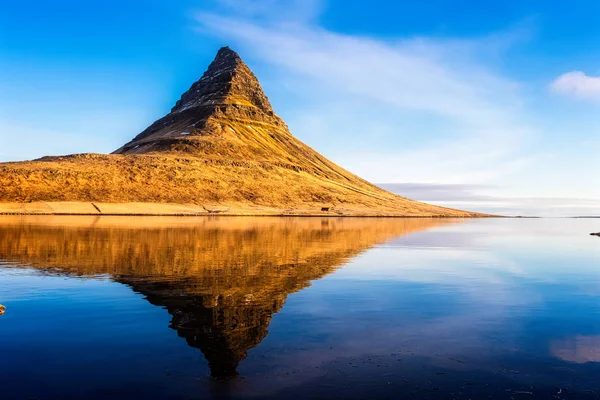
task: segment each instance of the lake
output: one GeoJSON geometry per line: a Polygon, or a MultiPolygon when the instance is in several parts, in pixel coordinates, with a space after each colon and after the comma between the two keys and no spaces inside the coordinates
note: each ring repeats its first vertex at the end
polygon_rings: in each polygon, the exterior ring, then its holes
{"type": "Polygon", "coordinates": [[[588,234],[600,230],[599,219],[381,219],[357,218],[0,216],[0,303],[7,307],[0,319],[0,399],[228,399],[346,398],[351,399],[516,399],[520,398],[575,399],[600,399],[600,238],[588,234]]]}

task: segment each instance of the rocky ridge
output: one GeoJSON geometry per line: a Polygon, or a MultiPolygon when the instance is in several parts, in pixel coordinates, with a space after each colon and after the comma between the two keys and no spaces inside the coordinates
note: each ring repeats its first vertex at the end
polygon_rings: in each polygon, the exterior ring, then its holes
{"type": "Polygon", "coordinates": [[[251,125],[258,124],[261,128],[266,125],[278,130],[287,130],[285,123],[275,114],[256,77],[235,51],[223,46],[218,52],[215,58],[201,78],[190,87],[175,104],[170,113],[155,122],[129,142],[113,153],[116,154],[137,154],[161,151],[172,152],[203,153],[201,137],[230,138],[237,133],[230,125],[245,121],[251,125]]]}

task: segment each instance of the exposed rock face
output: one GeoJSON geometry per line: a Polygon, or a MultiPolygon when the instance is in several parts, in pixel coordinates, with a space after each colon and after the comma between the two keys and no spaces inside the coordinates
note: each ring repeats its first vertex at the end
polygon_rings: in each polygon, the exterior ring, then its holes
{"type": "Polygon", "coordinates": [[[274,132],[281,130],[287,131],[287,127],[281,118],[275,115],[268,99],[265,95],[258,80],[239,55],[228,47],[223,47],[218,51],[217,55],[201,78],[193,84],[189,90],[185,92],[166,116],[158,120],[128,143],[113,153],[120,154],[137,154],[158,151],[184,151],[196,153],[202,150],[196,139],[203,136],[228,137],[236,133],[231,125],[237,122],[245,122],[247,127],[255,124],[260,130],[267,126],[272,126],[274,132]]]}
{"type": "Polygon", "coordinates": [[[237,167],[251,168],[257,163],[262,168],[285,168],[296,172],[305,171],[323,178],[347,181],[362,180],[337,166],[292,136],[283,120],[275,114],[256,77],[236,52],[225,46],[219,50],[215,58],[201,78],[192,85],[175,104],[170,113],[155,122],[131,141],[113,153],[118,154],[132,154],[165,153],[199,157],[212,163],[225,163],[237,167]]]}
{"type": "MultiPolygon", "coordinates": [[[[236,104],[258,109],[269,116],[273,116],[273,110],[257,79],[250,69],[242,60],[239,55],[228,47],[222,47],[202,77],[186,92],[182,96],[170,112],[180,112],[195,107],[212,106],[213,110],[217,106],[236,104]]],[[[275,118],[276,122],[283,122],[277,118],[275,118]]]]}

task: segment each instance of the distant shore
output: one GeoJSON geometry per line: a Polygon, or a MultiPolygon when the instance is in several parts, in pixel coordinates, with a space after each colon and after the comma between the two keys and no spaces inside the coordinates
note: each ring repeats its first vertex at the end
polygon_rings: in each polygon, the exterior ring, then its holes
{"type": "MultiPolygon", "coordinates": [[[[413,218],[424,217],[447,218],[458,218],[453,215],[444,216],[427,214],[404,214],[379,211],[331,207],[307,209],[281,209],[266,207],[235,204],[231,205],[205,205],[183,204],[144,203],[58,202],[33,202],[29,203],[0,203],[0,215],[67,215],[106,216],[212,216],[216,215],[223,216],[279,216],[332,217],[398,217],[413,218]]],[[[473,213],[459,218],[494,217],[498,216],[473,213]]]]}

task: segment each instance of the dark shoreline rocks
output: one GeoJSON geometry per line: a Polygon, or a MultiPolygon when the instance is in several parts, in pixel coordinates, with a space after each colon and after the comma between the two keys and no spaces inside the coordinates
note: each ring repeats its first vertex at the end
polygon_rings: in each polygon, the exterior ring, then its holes
{"type": "Polygon", "coordinates": [[[600,237],[600,232],[596,232],[598,233],[590,233],[590,235],[595,236],[596,236],[600,237]]]}

